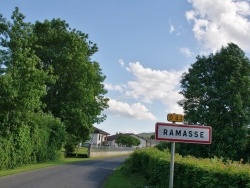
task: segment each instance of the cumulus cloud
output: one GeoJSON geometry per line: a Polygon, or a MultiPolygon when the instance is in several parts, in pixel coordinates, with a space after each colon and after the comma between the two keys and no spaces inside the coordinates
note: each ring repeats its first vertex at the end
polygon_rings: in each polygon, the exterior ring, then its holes
{"type": "Polygon", "coordinates": [[[124,91],[124,87],[126,86],[120,85],[114,85],[106,83],[104,85],[105,89],[112,91],[116,91],[123,92],[124,91]]]}
{"type": "Polygon", "coordinates": [[[175,71],[159,70],[155,70],[148,68],[143,67],[139,62],[134,63],[129,63],[129,71],[133,74],[134,80],[128,82],[127,85],[126,95],[134,99],[140,100],[146,103],[153,103],[154,101],[163,103],[167,108],[171,110],[173,108],[179,112],[183,110],[177,105],[177,101],[181,100],[182,96],[179,93],[179,81],[183,72],[184,71],[175,71]]]}
{"type": "Polygon", "coordinates": [[[236,43],[241,48],[246,51],[250,51],[250,23],[249,19],[250,13],[250,6],[248,1],[230,0],[189,0],[193,7],[193,9],[186,12],[186,16],[187,20],[193,24],[193,29],[194,35],[197,40],[202,46],[204,51],[210,51],[215,52],[223,46],[225,46],[230,42],[236,43]]]}
{"type": "Polygon", "coordinates": [[[134,63],[129,63],[128,67],[123,67],[132,75],[132,80],[120,85],[105,84],[105,88],[109,90],[117,91],[121,92],[119,98],[136,100],[141,102],[130,104],[126,102],[122,102],[115,99],[110,99],[109,103],[109,107],[106,112],[110,115],[117,115],[125,117],[130,118],[145,120],[154,120],[157,118],[149,110],[145,105],[150,105],[153,103],[160,103],[164,105],[168,111],[178,113],[182,113],[183,109],[176,102],[182,99],[182,95],[179,94],[179,81],[181,76],[184,71],[178,71],[156,70],[152,69],[143,67],[138,61],[134,63]]]}
{"type": "Polygon", "coordinates": [[[130,104],[122,102],[112,99],[110,99],[108,103],[109,107],[106,112],[113,115],[117,115],[129,118],[141,119],[146,120],[156,120],[156,117],[151,113],[149,111],[145,106],[140,103],[135,103],[130,105],[130,104]]]}

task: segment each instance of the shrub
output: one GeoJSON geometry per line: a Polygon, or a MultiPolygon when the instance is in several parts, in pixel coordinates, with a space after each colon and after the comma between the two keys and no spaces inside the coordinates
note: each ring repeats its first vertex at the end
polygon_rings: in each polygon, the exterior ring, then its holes
{"type": "Polygon", "coordinates": [[[60,150],[64,141],[65,133],[63,124],[59,120],[48,114],[31,113],[27,115],[27,120],[23,120],[17,127],[16,129],[4,137],[0,137],[0,170],[5,169],[11,169],[20,166],[28,164],[33,164],[41,162],[61,159],[60,150]]]}
{"type": "MultiPolygon", "coordinates": [[[[192,156],[184,157],[177,154],[175,155],[174,182],[174,187],[191,188],[196,187],[194,188],[204,187],[208,188],[221,187],[243,187],[245,188],[250,187],[250,165],[239,162],[230,161],[224,162],[224,160],[219,158],[205,159],[190,157],[192,156]]],[[[147,148],[145,149],[137,150],[132,154],[130,156],[126,163],[131,173],[138,173],[145,178],[150,186],[162,187],[166,187],[169,183],[170,153],[167,151],[162,152],[154,148],[147,148]]]]}

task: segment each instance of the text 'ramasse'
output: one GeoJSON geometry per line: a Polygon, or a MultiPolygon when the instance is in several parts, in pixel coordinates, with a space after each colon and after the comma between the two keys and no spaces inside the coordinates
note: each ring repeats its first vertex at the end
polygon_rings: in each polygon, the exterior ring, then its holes
{"type": "Polygon", "coordinates": [[[196,131],[188,130],[190,131],[184,130],[180,130],[166,129],[167,128],[163,129],[163,135],[169,136],[182,137],[197,138],[204,138],[204,131],[196,131]]]}

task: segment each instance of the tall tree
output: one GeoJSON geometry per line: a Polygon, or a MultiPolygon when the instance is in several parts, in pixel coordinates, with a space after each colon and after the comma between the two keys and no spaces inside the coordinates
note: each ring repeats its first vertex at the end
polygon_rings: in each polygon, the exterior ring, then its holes
{"type": "Polygon", "coordinates": [[[16,8],[12,16],[13,23],[7,21],[1,16],[0,21],[0,46],[1,44],[0,53],[1,70],[0,79],[0,84],[1,88],[0,93],[0,107],[1,111],[0,116],[1,126],[1,133],[17,128],[18,124],[21,125],[21,121],[25,119],[23,116],[27,113],[40,111],[42,107],[41,97],[46,94],[46,83],[54,79],[49,74],[49,69],[44,71],[40,59],[35,54],[35,52],[32,48],[32,44],[36,39],[33,34],[32,25],[29,23],[24,22],[24,15],[20,13],[18,8],[16,8]],[[19,121],[19,123],[15,123],[12,121],[19,121]]]}
{"type": "Polygon", "coordinates": [[[50,84],[47,91],[48,93],[44,100],[47,105],[46,111],[51,111],[54,116],[61,118],[65,124],[68,135],[69,141],[74,144],[74,142],[87,140],[92,130],[93,124],[101,122],[107,117],[101,112],[109,106],[107,105],[108,99],[103,95],[107,92],[104,88],[103,82],[105,78],[101,71],[99,64],[96,62],[91,61],[91,55],[97,52],[97,46],[88,40],[88,35],[74,29],[72,31],[66,22],[59,19],[54,19],[50,21],[46,20],[43,22],[36,22],[34,30],[38,40],[34,46],[42,46],[36,49],[36,55],[41,58],[45,67],[52,66],[54,71],[53,73],[57,78],[55,84],[50,84]]]}
{"type": "Polygon", "coordinates": [[[42,113],[43,104],[41,99],[46,93],[46,84],[54,82],[53,76],[50,74],[51,68],[44,69],[43,64],[33,49],[33,45],[36,41],[36,37],[33,32],[33,25],[24,21],[25,17],[16,7],[11,17],[12,21],[8,21],[0,15],[0,137],[1,141],[0,148],[0,157],[1,165],[0,169],[13,168],[17,166],[49,160],[53,160],[59,158],[58,150],[60,150],[65,137],[65,128],[61,121],[48,114],[42,113]]]}
{"type": "Polygon", "coordinates": [[[197,57],[197,61],[189,68],[188,72],[184,73],[181,80],[181,85],[182,89],[181,93],[184,97],[184,99],[178,103],[183,107],[185,115],[185,121],[191,124],[211,125],[213,129],[213,137],[212,144],[208,146],[194,145],[193,146],[182,144],[180,148],[180,153],[193,154],[202,157],[207,157],[216,156],[234,159],[239,159],[241,152],[246,148],[247,138],[247,125],[249,125],[250,119],[250,62],[241,49],[236,45],[231,43],[226,47],[222,47],[221,50],[214,54],[207,56],[197,57]]]}

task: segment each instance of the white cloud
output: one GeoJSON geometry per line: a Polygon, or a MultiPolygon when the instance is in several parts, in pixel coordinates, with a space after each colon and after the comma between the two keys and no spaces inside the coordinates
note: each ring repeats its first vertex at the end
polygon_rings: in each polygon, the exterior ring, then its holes
{"type": "Polygon", "coordinates": [[[180,52],[187,57],[192,57],[193,55],[193,54],[190,49],[186,47],[182,47],[181,49],[180,47],[180,52]]]}
{"type": "Polygon", "coordinates": [[[124,67],[125,65],[124,61],[121,59],[118,60],[120,65],[122,66],[120,67],[124,67]]]}
{"type": "Polygon", "coordinates": [[[124,90],[124,86],[122,85],[114,85],[106,83],[104,85],[105,89],[112,91],[116,91],[123,92],[124,90]]]}
{"type": "Polygon", "coordinates": [[[157,103],[159,103],[165,107],[167,111],[177,113],[183,113],[183,109],[176,103],[184,97],[179,94],[180,88],[180,83],[179,83],[182,73],[186,70],[179,71],[155,70],[143,67],[138,61],[134,63],[129,63],[128,67],[122,67],[126,70],[131,74],[132,80],[125,83],[121,85],[117,85],[105,84],[105,88],[111,91],[119,91],[120,93],[119,98],[126,99],[130,99],[138,101],[137,103],[131,104],[119,101],[112,97],[109,102],[109,107],[105,113],[112,115],[117,115],[125,117],[130,118],[145,120],[156,120],[156,118],[148,109],[143,103],[149,105],[149,104],[153,106],[157,103]]]}
{"type": "Polygon", "coordinates": [[[222,47],[222,45],[225,46],[230,42],[236,43],[241,48],[246,51],[250,51],[250,23],[249,19],[250,13],[250,7],[249,2],[245,1],[233,0],[189,0],[193,7],[193,9],[185,13],[187,20],[193,22],[193,29],[194,35],[197,40],[201,44],[203,48],[202,50],[214,52],[222,47]]]}
{"type": "Polygon", "coordinates": [[[130,104],[122,102],[112,99],[110,99],[108,103],[109,107],[106,111],[108,114],[117,115],[129,118],[133,118],[143,120],[156,120],[156,117],[151,113],[148,110],[145,106],[140,103],[135,103],[130,105],[130,104]]]}
{"type": "Polygon", "coordinates": [[[183,98],[179,93],[179,81],[183,71],[176,71],[158,70],[154,70],[149,68],[145,68],[138,62],[135,63],[129,63],[129,68],[135,79],[132,81],[128,81],[127,86],[126,95],[135,99],[138,99],[146,103],[151,103],[154,101],[158,101],[168,106],[173,106],[177,104],[175,103],[183,98]]]}
{"type": "Polygon", "coordinates": [[[169,34],[170,32],[170,34],[174,32],[175,30],[175,29],[174,25],[170,24],[169,34]]]}

